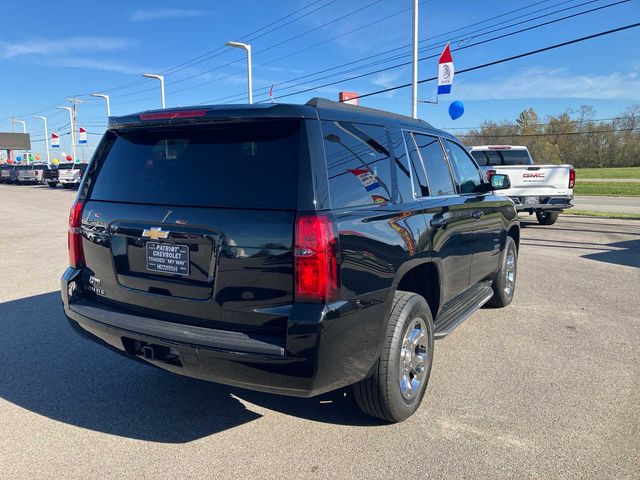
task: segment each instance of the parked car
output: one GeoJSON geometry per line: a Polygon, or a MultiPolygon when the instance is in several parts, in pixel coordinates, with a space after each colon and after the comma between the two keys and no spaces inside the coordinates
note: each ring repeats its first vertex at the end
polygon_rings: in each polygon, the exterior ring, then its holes
{"type": "Polygon", "coordinates": [[[32,165],[18,165],[16,168],[18,174],[17,177],[17,183],[22,184],[33,184],[37,183],[35,173],[32,165]]]}
{"type": "Polygon", "coordinates": [[[14,168],[14,166],[10,164],[1,164],[0,167],[0,183],[10,183],[11,173],[11,172],[14,168]]]}
{"type": "Polygon", "coordinates": [[[45,178],[46,174],[52,167],[51,167],[45,163],[41,163],[35,164],[33,166],[34,175],[37,183],[42,184],[46,184],[45,178]]]}
{"type": "Polygon", "coordinates": [[[47,185],[52,188],[56,188],[59,182],[58,179],[58,167],[52,164],[49,168],[43,171],[43,183],[47,185]]]}
{"type": "Polygon", "coordinates": [[[528,211],[530,215],[535,213],[540,224],[551,225],[556,222],[561,211],[572,207],[573,190],[575,183],[575,171],[571,165],[535,165],[526,146],[492,145],[471,147],[471,153],[484,172],[489,176],[498,173],[510,176],[511,188],[502,192],[513,200],[518,211],[528,211]]]}
{"type": "Polygon", "coordinates": [[[58,165],[58,181],[62,186],[64,188],[78,188],[88,165],[87,163],[80,163],[66,162],[58,165]]]}
{"type": "Polygon", "coordinates": [[[488,184],[471,156],[456,138],[421,121],[395,114],[315,98],[305,105],[218,106],[161,110],[113,118],[91,162],[69,215],[69,265],[61,280],[64,312],[76,331],[120,353],[179,374],[267,392],[306,397],[354,384],[355,400],[366,413],[395,423],[411,416],[422,402],[431,369],[435,339],[445,337],[487,301],[498,308],[511,304],[515,288],[520,232],[514,203],[493,191],[510,187],[508,177],[496,173],[488,184]]]}

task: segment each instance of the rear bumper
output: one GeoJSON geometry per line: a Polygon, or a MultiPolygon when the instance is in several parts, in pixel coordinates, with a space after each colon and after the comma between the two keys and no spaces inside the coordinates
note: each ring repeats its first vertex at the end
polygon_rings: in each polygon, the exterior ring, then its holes
{"type": "Polygon", "coordinates": [[[517,211],[549,210],[554,210],[559,211],[573,207],[572,200],[572,196],[512,196],[508,197],[514,202],[517,211]]]}
{"type": "MultiPolygon", "coordinates": [[[[130,358],[139,360],[178,374],[250,389],[301,397],[310,397],[354,383],[366,377],[379,357],[379,351],[384,302],[370,302],[371,308],[361,309],[347,301],[329,305],[294,304],[291,309],[286,337],[278,339],[172,323],[119,310],[83,294],[80,281],[81,271],[68,268],[62,278],[61,291],[65,314],[72,327],[84,336],[130,358]]],[[[378,295],[382,299],[388,292],[380,291],[378,295]]]]}

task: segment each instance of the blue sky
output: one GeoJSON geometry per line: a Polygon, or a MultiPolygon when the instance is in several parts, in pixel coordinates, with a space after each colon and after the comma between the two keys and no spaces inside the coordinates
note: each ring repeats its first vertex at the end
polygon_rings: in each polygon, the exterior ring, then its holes
{"type": "MultiPolygon", "coordinates": [[[[113,116],[160,106],[158,81],[141,79],[142,72],[160,73],[197,57],[198,61],[166,75],[167,106],[229,101],[243,102],[246,89],[246,70],[243,51],[222,47],[227,40],[250,40],[254,53],[254,88],[257,101],[274,84],[274,97],[310,87],[315,90],[283,98],[284,102],[303,103],[314,95],[336,99],[340,90],[366,93],[410,81],[411,67],[397,68],[349,81],[348,77],[410,60],[411,24],[411,0],[318,0],[217,2],[190,0],[181,2],[158,0],[88,2],[62,1],[5,2],[0,37],[0,131],[11,130],[10,116],[25,119],[35,141],[43,137],[41,122],[30,118],[32,114],[48,116],[51,131],[67,132],[68,114],[53,107],[64,104],[64,96],[79,95],[87,102],[79,106],[79,123],[91,132],[102,133],[106,122],[104,101],[86,96],[93,91],[111,94],[113,116]],[[290,83],[281,83],[341,65],[345,66],[290,83]],[[297,10],[301,11],[273,25],[272,23],[297,10]],[[320,88],[314,88],[336,80],[340,83],[320,88]],[[390,50],[365,62],[361,59],[390,50]]],[[[438,127],[472,127],[484,120],[513,120],[523,108],[534,107],[543,117],[585,104],[593,105],[599,118],[609,118],[640,102],[640,29],[634,29],[455,77],[452,95],[441,97],[439,105],[420,105],[419,115],[438,127]],[[466,109],[465,116],[454,122],[446,115],[449,102],[462,99],[466,109]]],[[[615,2],[599,0],[462,1],[428,0],[420,4],[421,57],[439,53],[444,41],[451,41],[454,49],[518,29],[615,2]],[[534,21],[532,17],[549,15],[534,21]]],[[[640,0],[632,0],[623,4],[452,53],[457,70],[639,21],[640,0]]],[[[362,99],[360,104],[408,114],[410,110],[410,88],[362,99]]],[[[437,71],[437,58],[420,62],[420,78],[432,77],[437,71]]],[[[420,85],[420,98],[431,99],[436,95],[434,82],[420,85]]],[[[34,142],[33,152],[42,152],[45,144],[34,142]]],[[[64,150],[69,150],[68,136],[62,136],[64,150]]]]}

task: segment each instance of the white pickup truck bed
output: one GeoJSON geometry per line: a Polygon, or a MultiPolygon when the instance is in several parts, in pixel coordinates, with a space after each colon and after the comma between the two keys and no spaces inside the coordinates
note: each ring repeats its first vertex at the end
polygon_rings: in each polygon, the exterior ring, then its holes
{"type": "Polygon", "coordinates": [[[500,192],[513,200],[517,210],[536,214],[541,224],[553,224],[561,210],[572,208],[573,188],[576,177],[572,166],[567,164],[559,165],[535,165],[526,147],[522,146],[480,146],[470,148],[471,154],[488,177],[495,173],[508,175],[512,187],[500,192]]]}
{"type": "Polygon", "coordinates": [[[508,175],[511,183],[511,188],[500,192],[513,199],[518,210],[527,210],[532,208],[553,209],[559,209],[570,208],[574,189],[569,188],[571,165],[504,165],[488,168],[487,172],[492,170],[496,173],[508,175]]]}

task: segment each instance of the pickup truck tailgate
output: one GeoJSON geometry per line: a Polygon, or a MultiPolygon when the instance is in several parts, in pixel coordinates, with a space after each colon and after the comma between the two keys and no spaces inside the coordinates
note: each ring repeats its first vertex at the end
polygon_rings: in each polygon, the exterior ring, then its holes
{"type": "Polygon", "coordinates": [[[544,196],[572,195],[572,189],[569,188],[571,165],[515,165],[511,166],[496,166],[491,168],[497,173],[508,175],[511,183],[511,189],[501,192],[508,196],[525,196],[529,195],[544,196]]]}

